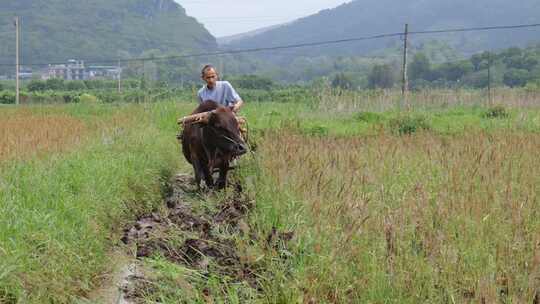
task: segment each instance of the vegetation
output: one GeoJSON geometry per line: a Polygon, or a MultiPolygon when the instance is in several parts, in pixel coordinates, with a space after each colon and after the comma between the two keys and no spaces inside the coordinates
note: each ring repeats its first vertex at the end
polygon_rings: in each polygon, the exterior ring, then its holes
{"type": "Polygon", "coordinates": [[[161,204],[162,183],[179,167],[178,147],[174,141],[176,108],[173,104],[155,106],[149,112],[142,107],[125,106],[115,107],[79,104],[50,107],[8,108],[0,114],[2,138],[8,138],[0,144],[2,176],[0,182],[0,303],[72,303],[99,284],[102,276],[114,262],[109,255],[117,242],[120,228],[136,216],[161,204]]]}
{"type": "MultiPolygon", "coordinates": [[[[409,23],[411,30],[417,31],[447,28],[456,28],[508,24],[523,24],[525,20],[534,20],[540,13],[536,0],[523,0],[518,8],[506,2],[483,0],[472,3],[465,0],[449,2],[444,0],[395,2],[391,0],[369,0],[367,1],[352,1],[331,9],[322,10],[318,13],[267,31],[232,42],[230,46],[238,48],[246,47],[252,48],[282,45],[370,36],[380,34],[402,32],[405,23],[409,23]]],[[[479,51],[492,48],[503,48],[513,45],[523,45],[536,40],[537,33],[532,31],[482,32],[446,35],[436,37],[465,53],[479,51]]],[[[389,38],[366,42],[362,41],[307,49],[302,50],[302,54],[310,58],[323,55],[343,56],[362,55],[400,44],[398,40],[389,38]]],[[[299,54],[292,52],[278,57],[297,58],[299,54]]],[[[415,36],[413,40],[418,44],[430,39],[415,36]]]]}
{"type": "MultiPolygon", "coordinates": [[[[5,21],[0,28],[0,41],[14,40],[14,33],[11,21],[14,15],[20,16],[23,29],[23,40],[22,57],[28,62],[62,63],[70,59],[79,59],[92,60],[94,64],[104,60],[109,61],[115,58],[125,59],[149,54],[151,50],[176,53],[180,50],[185,53],[213,50],[217,48],[215,38],[200,24],[193,18],[186,15],[185,10],[173,0],[155,1],[137,1],[125,0],[113,1],[97,0],[78,2],[64,0],[48,2],[45,6],[35,0],[20,0],[22,1],[1,2],[0,7],[0,19],[5,21]]],[[[12,56],[15,52],[13,44],[3,44],[0,48],[0,63],[12,63],[12,56]]],[[[0,75],[7,73],[6,67],[1,67],[0,75]]]]}
{"type": "Polygon", "coordinates": [[[474,131],[448,137],[425,133],[405,137],[383,134],[373,137],[307,137],[285,132],[268,134],[259,146],[259,171],[246,172],[246,179],[256,173],[257,181],[251,190],[257,198],[257,209],[252,216],[253,224],[263,233],[274,227],[279,231],[295,231],[295,244],[276,251],[265,251],[265,261],[274,270],[272,279],[267,281],[263,302],[273,303],[308,302],[338,303],[349,302],[386,302],[391,299],[397,303],[431,302],[435,303],[476,301],[481,302],[531,302],[538,297],[538,285],[530,284],[537,278],[538,256],[538,242],[534,227],[538,227],[538,191],[536,185],[539,181],[534,169],[538,160],[533,155],[539,144],[538,134],[509,130],[474,131]],[[315,145],[318,153],[312,153],[315,145]]]}
{"type": "Polygon", "coordinates": [[[416,53],[410,65],[409,74],[412,88],[420,88],[428,86],[460,86],[480,88],[484,88],[491,84],[491,86],[496,86],[505,85],[511,87],[522,87],[526,86],[528,82],[533,82],[540,78],[540,46],[522,49],[514,47],[497,53],[487,52],[471,56],[469,59],[447,63],[437,64],[432,64],[427,56],[423,52],[416,53]],[[488,69],[490,69],[489,79],[488,77],[488,69]]]}
{"type": "MultiPolygon", "coordinates": [[[[248,117],[252,144],[257,146],[256,155],[244,157],[236,177],[241,179],[247,196],[257,201],[247,220],[252,233],[241,234],[226,229],[219,233],[239,247],[239,259],[257,262],[260,290],[222,275],[208,278],[203,270],[187,268],[159,255],[144,260],[159,280],[148,291],[148,300],[179,301],[254,301],[266,303],[315,302],[376,302],[391,298],[399,302],[467,300],[530,302],[538,288],[528,283],[535,277],[537,190],[537,160],[534,156],[540,142],[540,113],[537,108],[522,107],[526,95],[531,106],[540,97],[515,88],[496,91],[494,100],[505,100],[494,107],[476,91],[433,91],[410,95],[411,112],[400,112],[394,99],[400,97],[397,92],[376,90],[363,92],[335,90],[329,87],[307,96],[304,91],[257,91],[241,89],[243,95],[253,94],[242,113],[248,117]],[[274,229],[279,233],[295,233],[293,239],[268,248],[267,238],[274,229]]],[[[164,181],[177,170],[191,171],[180,155],[175,138],[177,117],[190,112],[195,103],[103,104],[83,93],[78,104],[8,108],[0,113],[0,154],[3,175],[0,181],[0,270],[0,302],[72,303],[100,285],[102,274],[110,271],[115,259],[110,254],[120,238],[121,230],[137,216],[160,207],[164,181]]],[[[200,210],[215,208],[219,196],[201,201],[200,210]]]]}

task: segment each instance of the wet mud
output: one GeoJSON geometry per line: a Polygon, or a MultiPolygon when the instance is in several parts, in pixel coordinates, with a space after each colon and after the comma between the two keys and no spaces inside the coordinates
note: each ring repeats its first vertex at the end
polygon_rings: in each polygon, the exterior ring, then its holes
{"type": "MultiPolygon", "coordinates": [[[[143,216],[132,225],[124,229],[123,242],[135,249],[137,258],[143,258],[160,255],[171,261],[194,269],[203,274],[222,275],[227,276],[237,282],[244,282],[256,290],[262,291],[257,274],[263,271],[260,265],[248,262],[241,258],[235,241],[229,236],[237,234],[255,241],[258,237],[250,234],[250,229],[246,223],[248,212],[254,207],[254,202],[242,193],[242,189],[240,185],[233,186],[226,189],[232,193],[228,195],[212,209],[201,211],[196,199],[197,193],[192,177],[185,175],[176,175],[171,182],[169,193],[165,200],[166,212],[157,212],[143,216]]],[[[152,293],[153,284],[145,277],[135,275],[130,277],[128,281],[122,289],[125,299],[133,303],[138,303],[137,299],[142,299],[145,294],[152,293]]],[[[278,240],[288,241],[293,237],[292,233],[281,233],[273,229],[268,235],[261,238],[272,248],[278,240]]]]}

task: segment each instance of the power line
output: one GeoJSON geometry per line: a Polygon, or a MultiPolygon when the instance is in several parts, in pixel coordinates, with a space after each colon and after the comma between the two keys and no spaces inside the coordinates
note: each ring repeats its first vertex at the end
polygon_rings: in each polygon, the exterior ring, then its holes
{"type": "Polygon", "coordinates": [[[430,34],[445,33],[460,32],[483,31],[491,30],[510,29],[529,28],[536,27],[540,27],[540,23],[536,23],[538,24],[532,24],[512,25],[500,26],[478,27],[464,28],[448,29],[434,30],[418,31],[414,31],[408,33],[410,34],[430,34]]]}
{"type": "MultiPolygon", "coordinates": [[[[384,34],[372,36],[336,40],[324,41],[307,43],[286,45],[281,46],[257,48],[214,52],[203,53],[160,57],[132,58],[134,59],[94,60],[96,61],[86,60],[82,60],[88,63],[98,63],[129,62],[160,61],[167,60],[211,56],[215,56],[231,54],[250,53],[254,52],[278,50],[285,49],[298,48],[310,46],[316,46],[358,41],[378,39],[388,37],[394,37],[402,35],[404,33],[392,33],[390,34],[384,34]]],[[[61,62],[57,63],[26,63],[25,66],[39,66],[65,64],[65,62],[61,62]]],[[[9,64],[0,64],[0,66],[11,65],[9,64]]]]}
{"type": "MultiPolygon", "coordinates": [[[[294,44],[269,47],[252,48],[248,49],[232,50],[226,50],[222,51],[192,54],[158,57],[135,58],[129,59],[115,59],[93,60],[82,60],[88,63],[115,63],[119,62],[123,63],[134,62],[157,61],[191,58],[211,56],[217,56],[233,54],[250,53],[266,51],[271,51],[298,48],[313,46],[318,46],[336,44],[350,42],[364,41],[377,39],[403,36],[404,32],[392,33],[344,39],[332,40],[294,44]]],[[[434,34],[458,32],[465,32],[510,29],[529,28],[540,27],[540,23],[534,24],[511,25],[501,26],[477,27],[466,28],[448,29],[420,31],[414,31],[408,32],[409,35],[418,34],[434,34]]],[[[65,62],[49,62],[45,63],[24,63],[25,66],[40,66],[65,64],[65,62]]],[[[0,66],[13,66],[13,64],[0,64],[0,66]]]]}

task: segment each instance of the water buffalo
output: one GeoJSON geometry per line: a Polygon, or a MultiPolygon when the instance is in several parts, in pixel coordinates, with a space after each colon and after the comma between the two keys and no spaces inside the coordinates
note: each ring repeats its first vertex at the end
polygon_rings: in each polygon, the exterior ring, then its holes
{"type": "Polygon", "coordinates": [[[181,138],[183,153],[187,161],[193,165],[197,185],[199,186],[202,178],[209,188],[216,188],[220,189],[226,186],[227,173],[229,169],[229,164],[232,159],[247,152],[247,148],[245,143],[240,134],[238,121],[234,113],[228,108],[220,105],[213,101],[204,101],[193,111],[192,115],[185,117],[179,120],[179,124],[183,124],[184,128],[181,138]],[[212,174],[215,167],[219,169],[219,176],[215,185],[212,174]]]}

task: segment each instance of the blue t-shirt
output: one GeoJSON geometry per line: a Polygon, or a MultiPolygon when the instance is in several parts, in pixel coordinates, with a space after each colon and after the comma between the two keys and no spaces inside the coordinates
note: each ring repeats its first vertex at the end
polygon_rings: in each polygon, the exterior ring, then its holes
{"type": "Polygon", "coordinates": [[[217,81],[215,86],[213,89],[209,89],[206,85],[199,90],[198,93],[199,102],[202,102],[210,100],[214,101],[224,106],[230,106],[235,105],[237,101],[241,99],[230,83],[227,81],[217,81]]]}

